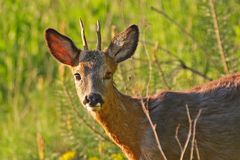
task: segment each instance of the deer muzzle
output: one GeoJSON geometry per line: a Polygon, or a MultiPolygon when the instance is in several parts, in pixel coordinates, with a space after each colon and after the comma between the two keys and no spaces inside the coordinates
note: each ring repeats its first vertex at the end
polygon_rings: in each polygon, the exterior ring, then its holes
{"type": "Polygon", "coordinates": [[[96,93],[92,93],[86,96],[85,97],[83,103],[89,111],[96,111],[100,110],[104,102],[102,96],[100,94],[96,93]]]}

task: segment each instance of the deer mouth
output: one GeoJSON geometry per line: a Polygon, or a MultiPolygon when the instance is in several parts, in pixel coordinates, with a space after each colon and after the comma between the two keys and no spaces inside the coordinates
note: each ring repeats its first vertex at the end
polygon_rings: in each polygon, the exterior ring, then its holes
{"type": "Polygon", "coordinates": [[[97,103],[97,104],[93,106],[88,103],[87,105],[86,103],[86,107],[88,111],[95,111],[93,112],[99,111],[102,107],[101,103],[97,103]]]}

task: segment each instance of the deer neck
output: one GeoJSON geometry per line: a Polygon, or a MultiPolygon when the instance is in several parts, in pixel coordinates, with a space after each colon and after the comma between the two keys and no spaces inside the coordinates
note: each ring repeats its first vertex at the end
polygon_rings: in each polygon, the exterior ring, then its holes
{"type": "Polygon", "coordinates": [[[127,155],[128,159],[139,159],[140,151],[140,146],[141,134],[146,122],[144,113],[142,110],[141,104],[139,100],[135,98],[121,94],[117,89],[113,87],[112,92],[107,92],[109,93],[107,101],[105,101],[104,105],[101,111],[94,113],[92,113],[94,117],[98,122],[104,129],[109,136],[123,151],[127,155]]]}

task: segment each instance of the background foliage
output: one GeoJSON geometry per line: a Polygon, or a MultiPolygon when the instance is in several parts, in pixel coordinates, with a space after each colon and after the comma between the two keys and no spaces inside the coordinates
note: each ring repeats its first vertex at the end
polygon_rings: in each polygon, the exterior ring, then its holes
{"type": "Polygon", "coordinates": [[[0,0],[0,122],[0,159],[74,159],[110,159],[124,159],[119,149],[110,142],[102,137],[103,132],[80,106],[73,87],[69,70],[56,63],[49,54],[44,39],[44,30],[50,26],[71,37],[77,45],[81,47],[80,31],[78,21],[81,16],[85,25],[87,38],[91,48],[95,48],[96,40],[95,25],[98,18],[102,25],[103,46],[108,46],[114,27],[118,33],[132,23],[139,25],[140,31],[140,42],[134,57],[119,66],[118,72],[115,76],[115,81],[118,87],[122,92],[133,95],[139,94],[154,93],[162,89],[170,89],[179,90],[188,88],[222,76],[228,73],[233,73],[240,70],[239,58],[240,54],[240,0],[219,0],[214,3],[215,12],[217,16],[218,27],[225,58],[229,71],[224,71],[224,62],[221,58],[211,8],[208,0],[110,0],[41,0],[36,1],[22,0],[0,0]],[[89,129],[88,125],[94,128],[89,129]]]}

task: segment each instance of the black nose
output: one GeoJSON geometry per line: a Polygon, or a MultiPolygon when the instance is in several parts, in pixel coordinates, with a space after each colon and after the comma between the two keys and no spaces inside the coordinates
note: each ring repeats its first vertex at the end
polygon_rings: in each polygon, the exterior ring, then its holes
{"type": "Polygon", "coordinates": [[[94,107],[99,103],[102,105],[104,102],[100,94],[94,93],[89,94],[91,95],[85,96],[85,98],[83,102],[84,105],[89,104],[89,106],[94,107]]]}

